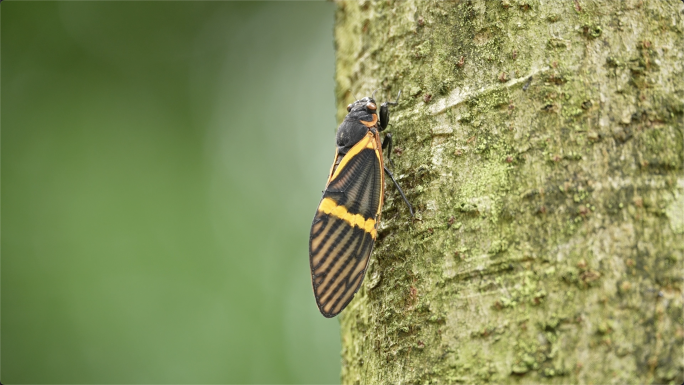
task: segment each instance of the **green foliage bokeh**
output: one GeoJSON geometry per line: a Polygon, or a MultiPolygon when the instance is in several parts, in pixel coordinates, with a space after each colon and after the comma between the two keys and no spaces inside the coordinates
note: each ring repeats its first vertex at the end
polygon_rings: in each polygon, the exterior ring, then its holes
{"type": "Polygon", "coordinates": [[[5,383],[333,383],[339,381],[339,323],[319,315],[311,291],[308,267],[308,231],[334,152],[335,109],[334,100],[333,3],[142,2],[3,2],[0,6],[1,27],[2,175],[2,301],[1,380],[5,383]]]}

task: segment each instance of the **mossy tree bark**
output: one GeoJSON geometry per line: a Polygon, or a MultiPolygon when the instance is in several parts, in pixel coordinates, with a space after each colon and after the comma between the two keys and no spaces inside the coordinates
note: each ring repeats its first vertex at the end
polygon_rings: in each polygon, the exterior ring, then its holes
{"type": "Polygon", "coordinates": [[[344,383],[680,383],[684,380],[682,271],[684,255],[684,7],[681,1],[500,0],[408,1],[351,1],[338,3],[336,21],[338,118],[343,118],[347,103],[377,90],[379,103],[404,91],[392,117],[394,172],[418,211],[412,220],[395,189],[389,184],[380,233],[362,289],[341,317],[344,383]]]}

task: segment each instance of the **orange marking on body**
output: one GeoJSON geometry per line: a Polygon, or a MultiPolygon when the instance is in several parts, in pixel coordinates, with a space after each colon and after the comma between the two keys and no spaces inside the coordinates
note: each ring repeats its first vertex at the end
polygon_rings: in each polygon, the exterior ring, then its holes
{"type": "Polygon", "coordinates": [[[360,120],[361,123],[367,127],[370,128],[376,125],[378,118],[377,114],[372,114],[373,118],[374,119],[370,122],[360,120]]]}

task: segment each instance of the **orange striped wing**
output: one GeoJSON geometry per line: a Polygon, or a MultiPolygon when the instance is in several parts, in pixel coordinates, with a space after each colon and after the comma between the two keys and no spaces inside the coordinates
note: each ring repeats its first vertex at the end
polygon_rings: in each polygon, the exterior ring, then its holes
{"type": "Polygon", "coordinates": [[[362,283],[377,233],[377,227],[383,202],[384,181],[382,151],[378,135],[370,131],[367,135],[349,150],[340,161],[338,167],[333,166],[330,177],[312,224],[309,248],[312,283],[317,304],[322,314],[327,317],[333,317],[340,313],[350,302],[362,283]]]}

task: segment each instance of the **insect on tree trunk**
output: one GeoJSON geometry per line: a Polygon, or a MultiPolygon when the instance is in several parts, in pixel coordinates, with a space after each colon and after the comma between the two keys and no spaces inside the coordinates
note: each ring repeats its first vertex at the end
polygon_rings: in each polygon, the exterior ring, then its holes
{"type": "Polygon", "coordinates": [[[684,334],[682,269],[684,256],[684,6],[682,1],[501,0],[417,1],[339,1],[336,20],[338,118],[346,115],[345,105],[376,90],[379,103],[404,90],[393,112],[391,130],[395,140],[392,170],[418,212],[413,220],[396,190],[389,185],[375,249],[361,290],[342,314],[342,383],[602,383],[682,383],[684,379],[684,334]]]}

